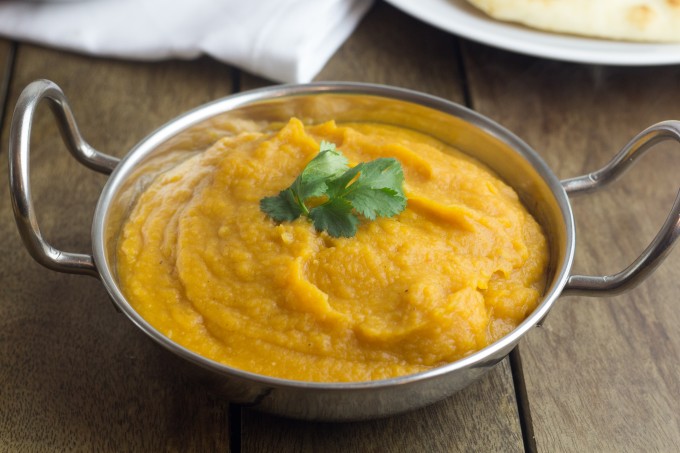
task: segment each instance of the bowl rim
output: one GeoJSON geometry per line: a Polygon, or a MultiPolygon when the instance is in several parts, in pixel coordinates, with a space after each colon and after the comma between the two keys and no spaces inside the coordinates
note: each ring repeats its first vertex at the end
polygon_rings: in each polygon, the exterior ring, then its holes
{"type": "Polygon", "coordinates": [[[299,84],[274,85],[232,94],[196,107],[167,122],[149,134],[130,149],[111,174],[102,191],[94,212],[91,234],[94,259],[100,278],[116,307],[147,335],[158,344],[192,363],[225,376],[255,382],[268,387],[333,391],[363,390],[398,386],[439,377],[461,369],[486,366],[490,361],[496,362],[503,358],[530,329],[541,323],[566,285],[573,262],[575,245],[575,231],[573,215],[568,196],[560,181],[537,152],[516,135],[491,119],[460,104],[422,92],[380,84],[330,81],[299,84]],[[106,216],[116,191],[125,180],[129,170],[139,164],[146,154],[180,132],[217,115],[255,103],[295,96],[319,94],[348,94],[373,96],[420,105],[466,121],[511,147],[539,173],[555,198],[564,222],[566,241],[563,260],[559,263],[552,284],[546,291],[540,303],[526,319],[510,332],[495,342],[459,360],[417,373],[377,380],[350,382],[316,382],[279,378],[246,371],[206,358],[178,344],[158,331],[135,311],[119,289],[106,258],[106,216]]]}

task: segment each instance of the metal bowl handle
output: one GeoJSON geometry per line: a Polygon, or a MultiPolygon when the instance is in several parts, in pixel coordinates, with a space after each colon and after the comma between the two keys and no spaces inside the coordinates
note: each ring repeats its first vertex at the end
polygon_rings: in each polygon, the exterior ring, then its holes
{"type": "Polygon", "coordinates": [[[38,225],[29,184],[29,161],[31,129],[36,108],[43,99],[47,99],[58,124],[62,139],[71,153],[79,162],[92,169],[107,174],[111,173],[118,163],[118,159],[98,152],[84,141],[80,133],[64,93],[56,84],[47,80],[37,80],[26,87],[19,97],[13,115],[10,132],[9,151],[9,172],[10,192],[16,221],[23,241],[29,252],[36,261],[50,269],[62,272],[82,274],[99,277],[92,255],[66,252],[57,249],[44,240],[38,225]]]}
{"type": "MultiPolygon", "coordinates": [[[[666,257],[680,234],[680,190],[671,209],[663,225],[652,242],[632,264],[617,274],[601,276],[570,275],[564,290],[564,294],[578,294],[600,296],[606,296],[623,292],[635,286],[647,277],[666,257]]],[[[569,195],[592,192],[616,180],[622,175],[647,151],[660,142],[670,139],[680,143],[680,121],[665,121],[647,128],[636,136],[602,169],[586,175],[562,181],[562,185],[569,195]]]]}

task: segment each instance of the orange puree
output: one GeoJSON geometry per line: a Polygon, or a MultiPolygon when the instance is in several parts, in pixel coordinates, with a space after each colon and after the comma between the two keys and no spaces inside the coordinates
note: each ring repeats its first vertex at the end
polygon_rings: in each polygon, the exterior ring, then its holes
{"type": "Polygon", "coordinates": [[[377,124],[325,124],[305,126],[295,118],[274,133],[251,132],[219,139],[213,146],[160,175],[140,194],[122,231],[118,251],[118,271],[124,294],[141,316],[174,341],[210,359],[259,374],[306,381],[361,381],[392,377],[422,371],[467,356],[508,333],[534,309],[542,294],[547,264],[547,245],[541,228],[520,203],[515,192],[478,163],[437,140],[409,130],[377,124]],[[321,139],[333,142],[353,164],[385,156],[395,156],[404,167],[407,208],[398,217],[362,221],[354,238],[334,238],[316,231],[307,218],[278,224],[260,211],[259,200],[287,188],[317,152],[321,139]]]}

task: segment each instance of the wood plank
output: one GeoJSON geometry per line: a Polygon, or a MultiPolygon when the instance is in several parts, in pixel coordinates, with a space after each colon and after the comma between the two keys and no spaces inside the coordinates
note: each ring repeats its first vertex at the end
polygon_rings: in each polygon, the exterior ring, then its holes
{"type": "Polygon", "coordinates": [[[6,114],[4,110],[6,102],[7,89],[11,75],[11,65],[13,45],[9,40],[4,39],[0,39],[0,131],[6,114]]]}
{"type": "MultiPolygon", "coordinates": [[[[0,261],[3,287],[0,304],[0,451],[212,451],[229,449],[228,404],[211,396],[177,370],[176,360],[149,341],[122,315],[116,312],[98,280],[55,273],[38,266],[24,250],[11,216],[7,183],[0,185],[1,234],[5,245],[0,261]]],[[[10,97],[12,107],[21,89],[33,79],[47,78],[59,83],[70,99],[76,119],[85,138],[97,149],[119,156],[149,132],[177,114],[213,98],[228,94],[231,88],[230,69],[207,59],[194,62],[132,63],[84,57],[22,44],[17,52],[10,97]]],[[[34,199],[44,236],[63,250],[85,252],[90,249],[89,230],[95,203],[106,178],[85,169],[73,160],[62,145],[48,108],[40,109],[33,130],[31,173],[34,199]]],[[[2,180],[8,178],[5,158],[0,165],[2,180]]],[[[8,123],[3,128],[3,144],[8,141],[8,123]]]]}
{"type": "Polygon", "coordinates": [[[346,423],[318,423],[285,419],[248,410],[242,415],[242,452],[249,452],[351,452],[376,451],[388,453],[409,452],[448,452],[455,451],[516,452],[523,451],[521,433],[517,424],[517,415],[514,394],[505,390],[513,386],[508,364],[506,360],[484,377],[450,398],[425,408],[392,417],[369,421],[346,423]]]}
{"type": "Polygon", "coordinates": [[[383,2],[379,2],[372,8],[352,36],[339,50],[314,80],[332,80],[377,83],[407,88],[432,94],[460,103],[465,102],[460,75],[461,70],[457,62],[457,39],[451,35],[424,24],[383,2]]]}
{"type": "MultiPolygon", "coordinates": [[[[523,368],[538,451],[677,451],[680,446],[680,316],[677,306],[680,254],[677,248],[652,277],[628,294],[596,300],[585,297],[563,297],[556,304],[544,327],[532,330],[521,344],[523,368]]],[[[680,118],[680,68],[676,66],[649,68],[623,68],[570,64],[525,57],[469,43],[464,50],[473,107],[517,133],[538,151],[561,178],[588,173],[604,165],[635,133],[660,120],[680,118]]],[[[601,192],[572,200],[577,226],[576,272],[597,275],[619,271],[637,257],[661,225],[677,191],[680,145],[664,143],[618,183],[601,192]]]]}
{"type": "MultiPolygon", "coordinates": [[[[443,402],[421,410],[382,420],[341,424],[327,424],[292,421],[244,410],[242,417],[242,452],[291,451],[487,451],[523,451],[522,436],[509,363],[505,361],[485,378],[443,402]]],[[[456,53],[457,45],[456,38],[419,22],[384,3],[377,3],[351,37],[322,71],[316,80],[348,80],[396,85],[427,92],[458,102],[464,99],[456,53]]],[[[268,83],[245,75],[241,87],[247,88],[268,83]]]]}

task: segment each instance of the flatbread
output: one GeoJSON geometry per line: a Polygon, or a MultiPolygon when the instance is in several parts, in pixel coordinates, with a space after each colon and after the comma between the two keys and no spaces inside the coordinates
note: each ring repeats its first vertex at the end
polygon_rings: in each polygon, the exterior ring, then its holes
{"type": "Polygon", "coordinates": [[[680,42],[680,0],[466,0],[495,19],[520,23],[528,26],[548,31],[566,33],[617,40],[659,42],[680,42]]]}

